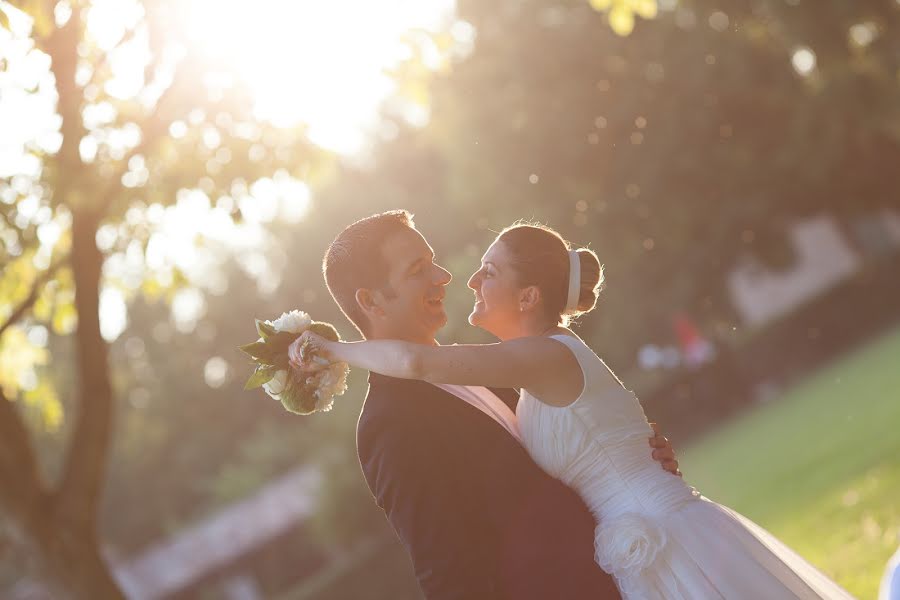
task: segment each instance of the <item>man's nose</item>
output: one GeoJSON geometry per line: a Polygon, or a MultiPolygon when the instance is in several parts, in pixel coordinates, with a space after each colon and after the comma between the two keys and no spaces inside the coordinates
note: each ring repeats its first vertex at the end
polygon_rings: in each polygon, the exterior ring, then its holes
{"type": "Polygon", "coordinates": [[[439,265],[435,265],[435,269],[434,280],[437,285],[447,285],[452,279],[451,273],[439,265]]]}

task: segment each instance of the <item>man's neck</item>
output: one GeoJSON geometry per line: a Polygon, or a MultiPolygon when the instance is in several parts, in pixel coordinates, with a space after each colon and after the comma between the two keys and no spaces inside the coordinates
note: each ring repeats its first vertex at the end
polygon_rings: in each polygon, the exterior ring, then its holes
{"type": "Polygon", "coordinates": [[[406,334],[390,332],[378,332],[366,337],[367,340],[388,339],[399,340],[419,344],[436,346],[440,344],[433,337],[425,336],[418,336],[406,334]]]}

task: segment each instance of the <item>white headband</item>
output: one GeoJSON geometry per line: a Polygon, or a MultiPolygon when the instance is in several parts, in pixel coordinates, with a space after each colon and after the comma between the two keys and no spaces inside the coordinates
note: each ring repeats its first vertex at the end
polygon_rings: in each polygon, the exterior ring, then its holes
{"type": "Polygon", "coordinates": [[[572,313],[577,311],[581,287],[581,279],[580,258],[575,250],[568,251],[569,259],[569,269],[568,292],[567,300],[564,313],[572,313]]]}

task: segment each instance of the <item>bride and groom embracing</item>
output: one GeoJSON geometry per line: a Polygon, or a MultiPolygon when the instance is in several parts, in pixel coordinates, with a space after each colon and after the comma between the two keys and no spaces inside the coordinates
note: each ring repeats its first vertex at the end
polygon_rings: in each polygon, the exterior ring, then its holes
{"type": "Polygon", "coordinates": [[[428,599],[733,599],[850,598],[849,594],[756,524],[702,496],[682,480],[669,442],[653,432],[639,403],[589,347],[567,327],[571,318],[593,309],[604,276],[596,255],[588,249],[571,250],[568,242],[548,227],[521,223],[505,229],[489,247],[468,283],[477,300],[468,321],[501,339],[496,344],[439,346],[433,338],[446,321],[442,300],[451,275],[436,263],[434,253],[405,210],[372,215],[345,228],[329,246],[322,266],[331,295],[367,341],[340,344],[306,332],[289,348],[293,366],[304,371],[318,368],[305,352],[370,370],[369,389],[357,428],[358,454],[367,483],[410,556],[420,586],[428,599]]]}

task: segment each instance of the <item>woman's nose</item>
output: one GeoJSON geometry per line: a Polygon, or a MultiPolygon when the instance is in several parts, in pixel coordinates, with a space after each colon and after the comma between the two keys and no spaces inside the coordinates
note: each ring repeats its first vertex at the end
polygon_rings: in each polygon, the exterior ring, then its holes
{"type": "Polygon", "coordinates": [[[476,290],[480,288],[480,275],[481,271],[479,270],[474,273],[468,280],[467,285],[470,289],[476,290]]]}

